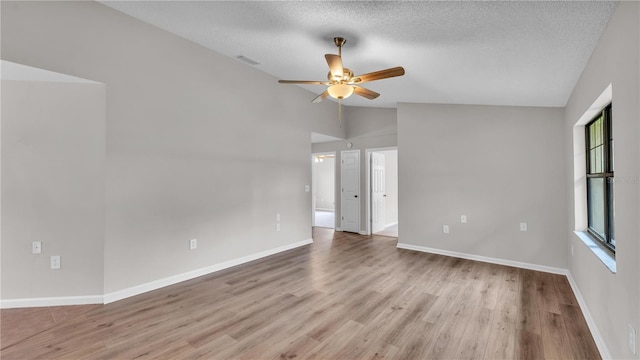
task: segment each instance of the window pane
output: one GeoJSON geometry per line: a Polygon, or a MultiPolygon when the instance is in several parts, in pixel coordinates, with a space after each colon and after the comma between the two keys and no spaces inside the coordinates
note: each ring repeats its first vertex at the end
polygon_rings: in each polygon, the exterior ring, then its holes
{"type": "Polygon", "coordinates": [[[588,173],[596,173],[596,151],[597,150],[593,149],[589,151],[589,166],[588,173]]]}
{"type": "Polygon", "coordinates": [[[588,194],[588,202],[589,212],[588,210],[589,217],[588,222],[589,228],[597,233],[604,239],[605,238],[604,224],[605,220],[604,203],[604,178],[587,178],[588,194]]]}
{"type": "Polygon", "coordinates": [[[615,216],[615,208],[614,185],[615,185],[614,178],[609,177],[611,178],[607,178],[608,188],[608,196],[609,216],[608,220],[609,222],[610,244],[615,247],[615,229],[614,224],[615,224],[614,220],[615,216]]]}
{"type": "Polygon", "coordinates": [[[603,146],[599,146],[595,149],[596,151],[596,165],[594,171],[596,173],[602,173],[604,169],[603,168],[603,146]]]}

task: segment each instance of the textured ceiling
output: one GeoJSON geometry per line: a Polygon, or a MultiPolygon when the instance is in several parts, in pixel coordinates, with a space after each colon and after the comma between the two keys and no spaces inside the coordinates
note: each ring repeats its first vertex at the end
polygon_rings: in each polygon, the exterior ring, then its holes
{"type": "MultiPolygon", "coordinates": [[[[395,107],[398,102],[411,102],[535,106],[564,106],[616,6],[617,2],[553,1],[514,1],[510,2],[476,1],[413,2],[237,1],[100,1],[106,5],[233,58],[242,55],[259,62],[255,67],[279,79],[325,80],[328,69],[323,54],[338,52],[331,39],[335,36],[347,37],[347,41],[342,54],[344,66],[359,74],[402,65],[406,71],[406,76],[367,83],[366,87],[381,93],[379,98],[372,101],[354,95],[344,101],[344,105],[384,107],[395,107]]],[[[323,85],[312,85],[305,88],[318,94],[325,90],[323,85]]]]}

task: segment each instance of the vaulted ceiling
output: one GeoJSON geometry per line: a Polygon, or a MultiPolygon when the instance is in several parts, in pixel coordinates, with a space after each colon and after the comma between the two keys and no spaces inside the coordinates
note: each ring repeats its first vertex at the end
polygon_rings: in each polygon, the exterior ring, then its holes
{"type": "MultiPolygon", "coordinates": [[[[232,58],[243,56],[259,63],[251,66],[281,79],[326,80],[328,69],[323,54],[338,52],[331,38],[341,35],[347,39],[342,55],[344,66],[359,74],[402,65],[406,71],[406,76],[367,83],[366,87],[382,94],[378,99],[369,100],[354,95],[344,101],[347,106],[395,107],[398,102],[415,102],[528,106],[564,106],[618,2],[558,1],[337,1],[100,1],[106,5],[232,58]]],[[[318,95],[325,90],[324,85],[304,85],[310,91],[318,95]]],[[[310,92],[309,102],[316,96],[310,92]]]]}

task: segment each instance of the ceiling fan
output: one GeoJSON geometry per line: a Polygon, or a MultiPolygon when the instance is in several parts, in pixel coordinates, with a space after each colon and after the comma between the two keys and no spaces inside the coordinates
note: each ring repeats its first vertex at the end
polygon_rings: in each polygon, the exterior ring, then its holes
{"type": "Polygon", "coordinates": [[[338,54],[325,54],[325,58],[329,66],[328,81],[279,80],[279,83],[286,84],[309,84],[328,85],[327,89],[320,95],[314,98],[312,102],[317,103],[330,96],[340,101],[349,97],[354,93],[371,100],[377,98],[380,94],[360,86],[359,85],[367,82],[405,75],[404,67],[396,67],[354,76],[353,70],[343,67],[341,56],[342,46],[346,43],[346,39],[342,37],[335,37],[334,42],[338,49],[338,54]]]}

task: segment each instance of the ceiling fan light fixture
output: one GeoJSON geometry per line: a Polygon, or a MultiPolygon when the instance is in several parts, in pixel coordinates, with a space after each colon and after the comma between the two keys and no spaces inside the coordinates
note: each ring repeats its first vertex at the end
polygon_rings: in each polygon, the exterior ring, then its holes
{"type": "Polygon", "coordinates": [[[328,87],[327,91],[331,97],[338,99],[343,99],[347,98],[353,94],[354,90],[353,86],[352,86],[345,84],[335,84],[328,87]]]}

